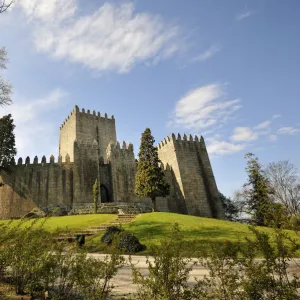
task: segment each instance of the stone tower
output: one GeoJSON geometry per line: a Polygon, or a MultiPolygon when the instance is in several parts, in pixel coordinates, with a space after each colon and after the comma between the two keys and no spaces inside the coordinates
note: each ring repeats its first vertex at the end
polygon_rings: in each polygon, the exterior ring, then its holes
{"type": "MultiPolygon", "coordinates": [[[[97,178],[100,192],[98,201],[102,203],[113,202],[117,205],[128,205],[128,207],[151,204],[151,199],[138,199],[134,192],[135,184],[136,166],[133,145],[123,142],[122,147],[117,140],[115,120],[113,116],[109,118],[104,114],[81,110],[76,105],[60,128],[59,153],[58,161],[56,163],[53,155],[48,162],[44,155],[39,163],[36,156],[31,163],[29,156],[24,161],[20,158],[11,175],[0,173],[0,183],[5,183],[0,188],[0,218],[21,217],[36,206],[45,211],[51,211],[58,207],[67,212],[93,206],[93,184],[97,178]]],[[[159,211],[168,211],[199,216],[223,218],[224,214],[215,180],[203,138],[189,136],[177,137],[173,134],[158,145],[158,154],[167,179],[170,185],[170,195],[166,198],[157,198],[157,204],[159,211]]]]}
{"type": "Polygon", "coordinates": [[[188,138],[185,134],[182,139],[178,133],[177,139],[174,134],[164,139],[158,146],[158,155],[164,166],[170,166],[173,176],[168,178],[173,178],[171,184],[173,187],[173,192],[176,196],[180,211],[184,212],[190,215],[195,215],[207,217],[223,218],[224,214],[217,187],[204,141],[202,135],[200,139],[196,136],[194,139],[190,134],[188,138]]]}
{"type": "Polygon", "coordinates": [[[96,141],[99,147],[99,158],[101,157],[106,161],[106,150],[110,142],[117,143],[115,121],[114,117],[108,118],[106,114],[102,116],[94,111],[92,113],[88,109],[86,113],[84,109],[80,112],[78,106],[76,106],[71,113],[61,126],[60,130],[59,153],[63,158],[68,154],[72,163],[74,160],[74,142],[77,141],[86,144],[93,144],[94,141],[96,141]]]}

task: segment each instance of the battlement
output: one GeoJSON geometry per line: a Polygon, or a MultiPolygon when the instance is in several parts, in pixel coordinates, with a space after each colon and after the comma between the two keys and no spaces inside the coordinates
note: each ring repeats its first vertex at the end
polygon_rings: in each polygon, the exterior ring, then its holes
{"type": "Polygon", "coordinates": [[[194,145],[201,144],[199,145],[205,147],[205,144],[203,136],[198,137],[196,134],[194,137],[190,134],[187,136],[185,133],[182,138],[181,136],[178,132],[177,136],[177,138],[173,132],[170,136],[168,136],[165,138],[158,144],[158,148],[160,149],[171,144],[174,146],[183,146],[194,145]]]}
{"type": "Polygon", "coordinates": [[[69,120],[70,118],[76,114],[80,117],[85,117],[94,119],[98,120],[100,119],[114,121],[114,115],[112,115],[110,119],[107,114],[106,112],[103,117],[102,115],[101,117],[101,113],[94,110],[92,112],[88,109],[89,110],[85,110],[83,107],[80,112],[80,110],[78,106],[76,105],[73,110],[72,110],[68,116],[64,121],[60,127],[60,130],[64,127],[69,120]]]}
{"type": "MultiPolygon", "coordinates": [[[[27,156],[23,164],[23,158],[21,157],[19,157],[16,165],[21,166],[35,166],[39,165],[42,166],[45,164],[55,164],[55,158],[52,154],[50,157],[49,161],[48,163],[45,154],[44,156],[42,156],[40,163],[37,156],[35,156],[32,162],[32,164],[29,156],[27,156]]],[[[64,159],[65,159],[64,162],[66,163],[70,163],[70,158],[69,154],[67,154],[64,159]]],[[[60,157],[59,155],[57,164],[61,164],[63,162],[62,157],[61,155],[60,157]]]]}

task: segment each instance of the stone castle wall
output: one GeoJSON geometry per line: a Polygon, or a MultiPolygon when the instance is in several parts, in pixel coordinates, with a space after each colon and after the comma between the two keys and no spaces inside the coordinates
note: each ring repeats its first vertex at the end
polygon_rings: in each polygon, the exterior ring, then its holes
{"type": "Polygon", "coordinates": [[[44,156],[39,164],[36,156],[33,163],[31,163],[28,157],[23,165],[22,159],[19,159],[18,164],[13,169],[12,174],[1,174],[1,179],[4,184],[0,189],[0,197],[1,201],[0,210],[0,218],[5,218],[9,217],[13,218],[20,217],[32,210],[35,207],[46,208],[49,206],[62,206],[71,207],[73,203],[73,193],[72,189],[73,185],[73,164],[68,161],[64,163],[54,163],[54,157],[52,156],[49,163],[46,162],[46,158],[44,156]]]}
{"type": "Polygon", "coordinates": [[[121,148],[119,143],[110,143],[107,149],[107,159],[110,165],[111,169],[111,175],[113,195],[113,201],[119,201],[132,202],[136,200],[136,196],[134,190],[135,182],[136,166],[132,143],[128,145],[124,142],[121,148]]]}
{"type": "Polygon", "coordinates": [[[96,140],[99,146],[99,156],[106,160],[106,150],[108,145],[111,141],[115,143],[117,141],[116,136],[116,131],[114,115],[109,119],[106,113],[102,116],[98,111],[97,115],[94,110],[91,114],[90,110],[85,111],[83,108],[80,113],[78,106],[76,106],[62,125],[60,129],[60,136],[59,153],[63,158],[68,153],[70,156],[71,161],[74,161],[74,151],[73,146],[75,141],[86,143],[93,143],[94,140],[96,140]]]}
{"type": "MultiPolygon", "coordinates": [[[[103,117],[99,113],[81,110],[76,106],[60,128],[59,158],[56,164],[52,155],[48,163],[44,156],[39,163],[36,156],[31,164],[28,156],[23,164],[22,159],[19,160],[11,175],[1,174],[0,180],[5,183],[0,189],[0,218],[20,217],[27,213],[36,206],[43,209],[58,207],[63,207],[68,210],[92,204],[94,200],[92,191],[95,180],[98,179],[100,195],[98,200],[102,202],[112,202],[133,203],[137,201],[151,206],[151,199],[138,199],[134,191],[135,185],[136,163],[132,144],[123,143],[121,148],[116,138],[116,129],[114,117],[108,118],[106,113],[103,117]]],[[[165,198],[157,198],[157,206],[160,211],[169,211],[186,214],[202,216],[223,218],[224,214],[215,180],[203,138],[182,136],[173,134],[158,145],[158,153],[167,180],[170,185],[170,195],[165,198]]]]}
{"type": "Polygon", "coordinates": [[[182,139],[178,134],[177,139],[173,133],[171,137],[167,137],[159,144],[158,149],[159,157],[164,165],[170,166],[174,177],[173,184],[178,199],[177,204],[181,212],[186,211],[187,214],[204,216],[209,217],[213,217],[218,213],[216,212],[220,201],[217,188],[211,169],[203,138],[199,141],[198,137],[193,138],[190,134],[189,139],[185,134],[182,139]]]}

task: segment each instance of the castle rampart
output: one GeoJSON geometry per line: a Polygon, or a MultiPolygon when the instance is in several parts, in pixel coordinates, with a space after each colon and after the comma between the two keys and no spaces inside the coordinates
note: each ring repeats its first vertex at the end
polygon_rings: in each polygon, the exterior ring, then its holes
{"type": "MultiPolygon", "coordinates": [[[[135,186],[136,166],[133,145],[117,142],[115,120],[113,116],[109,118],[106,113],[102,116],[99,112],[81,109],[76,105],[60,127],[59,155],[57,161],[53,155],[49,157],[19,158],[11,174],[0,173],[0,183],[4,183],[0,188],[0,218],[21,217],[37,206],[45,211],[51,211],[56,207],[63,207],[67,210],[84,205],[90,206],[94,202],[92,189],[97,178],[100,192],[98,202],[138,202],[151,203],[151,199],[138,199],[134,191],[135,186]]],[[[173,134],[158,144],[158,153],[167,180],[170,185],[170,195],[165,198],[158,197],[157,205],[160,210],[202,216],[223,218],[224,213],[203,137],[180,135],[173,134]]]]}

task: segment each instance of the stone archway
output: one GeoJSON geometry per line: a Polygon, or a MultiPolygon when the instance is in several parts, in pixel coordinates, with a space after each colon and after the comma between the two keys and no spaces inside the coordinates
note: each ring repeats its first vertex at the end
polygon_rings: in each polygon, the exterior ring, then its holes
{"type": "Polygon", "coordinates": [[[101,199],[101,203],[106,203],[110,202],[109,192],[106,186],[102,184],[100,186],[101,199]]]}

